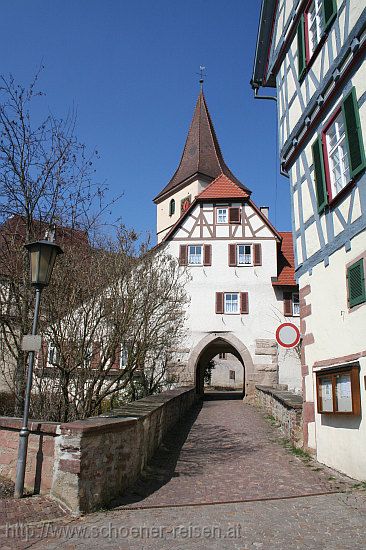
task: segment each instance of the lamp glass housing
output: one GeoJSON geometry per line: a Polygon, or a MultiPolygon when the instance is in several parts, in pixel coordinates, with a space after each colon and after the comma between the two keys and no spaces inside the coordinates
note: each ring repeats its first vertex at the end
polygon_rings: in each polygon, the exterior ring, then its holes
{"type": "Polygon", "coordinates": [[[31,275],[31,284],[38,287],[47,287],[50,281],[56,258],[58,255],[63,253],[62,249],[57,244],[44,240],[42,241],[38,241],[25,245],[25,247],[28,251],[30,255],[31,275]]]}

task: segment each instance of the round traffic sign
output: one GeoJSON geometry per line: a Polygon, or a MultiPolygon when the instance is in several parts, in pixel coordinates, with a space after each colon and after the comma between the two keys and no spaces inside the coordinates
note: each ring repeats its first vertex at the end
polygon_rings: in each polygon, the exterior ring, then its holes
{"type": "Polygon", "coordinates": [[[276,340],[282,347],[289,348],[295,347],[300,341],[300,332],[297,326],[292,323],[283,323],[277,328],[276,333],[276,340]]]}

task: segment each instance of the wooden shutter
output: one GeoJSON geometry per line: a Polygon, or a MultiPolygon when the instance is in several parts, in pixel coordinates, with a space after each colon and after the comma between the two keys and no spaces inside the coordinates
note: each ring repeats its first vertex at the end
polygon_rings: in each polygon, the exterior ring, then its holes
{"type": "Polygon", "coordinates": [[[325,206],[328,202],[328,196],[326,186],[323,152],[322,143],[320,135],[313,144],[312,147],[313,160],[314,166],[315,184],[317,199],[318,207],[318,211],[322,212],[325,206]]]}
{"type": "Polygon", "coordinates": [[[179,265],[187,265],[188,261],[188,249],[187,245],[180,245],[179,261],[179,265]]]}
{"type": "Polygon", "coordinates": [[[230,207],[229,210],[229,223],[237,224],[240,223],[240,208],[238,207],[230,207]]]}
{"type": "Polygon", "coordinates": [[[364,272],[363,259],[361,259],[348,268],[347,272],[348,282],[348,286],[349,306],[352,307],[366,301],[365,279],[364,272]]]}
{"type": "Polygon", "coordinates": [[[206,266],[211,266],[212,260],[212,246],[210,245],[203,245],[203,265],[206,266]]]}
{"type": "Polygon", "coordinates": [[[292,293],[290,292],[285,292],[283,293],[284,307],[284,315],[287,316],[291,316],[293,315],[292,306],[292,293]]]}
{"type": "Polygon", "coordinates": [[[99,366],[100,357],[100,353],[101,347],[100,342],[94,342],[92,346],[92,350],[91,363],[90,365],[92,369],[97,369],[99,366]]]}
{"type": "Polygon", "coordinates": [[[217,314],[221,314],[224,313],[224,293],[222,292],[216,292],[216,312],[217,314]]]}
{"type": "Polygon", "coordinates": [[[120,367],[121,348],[121,344],[119,344],[116,349],[115,352],[115,356],[114,361],[112,365],[112,368],[117,369],[121,368],[120,367]]]}
{"type": "Polygon", "coordinates": [[[297,33],[298,57],[298,79],[301,80],[305,74],[306,68],[306,60],[305,37],[305,25],[304,14],[302,14],[299,23],[297,33]]]}
{"type": "Polygon", "coordinates": [[[243,314],[248,314],[249,312],[249,301],[248,292],[241,292],[240,295],[240,313],[243,314]]]}
{"type": "Polygon", "coordinates": [[[261,244],[259,243],[255,243],[253,246],[253,264],[254,266],[258,266],[262,265],[262,251],[261,244]]]}
{"type": "Polygon", "coordinates": [[[229,244],[228,247],[228,265],[231,266],[236,266],[237,264],[237,260],[236,255],[237,249],[236,244],[229,244]]]}
{"type": "Polygon", "coordinates": [[[43,368],[47,367],[48,353],[48,345],[46,340],[42,339],[41,345],[41,349],[38,356],[38,366],[42,368],[43,368]]]}
{"type": "Polygon", "coordinates": [[[357,99],[354,86],[351,91],[344,100],[342,106],[342,110],[345,122],[345,126],[347,139],[350,167],[350,174],[353,179],[360,171],[364,169],[366,164],[365,159],[365,152],[362,135],[357,99]]]}
{"type": "Polygon", "coordinates": [[[330,27],[335,19],[337,14],[337,9],[336,0],[323,0],[323,8],[324,26],[324,30],[327,31],[330,27]]]}

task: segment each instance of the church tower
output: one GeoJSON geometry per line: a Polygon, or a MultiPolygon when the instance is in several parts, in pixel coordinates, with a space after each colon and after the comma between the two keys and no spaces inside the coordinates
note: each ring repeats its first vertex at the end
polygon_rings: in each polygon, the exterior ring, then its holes
{"type": "Polygon", "coordinates": [[[243,189],[250,195],[251,191],[241,184],[227,166],[223,158],[202,89],[199,94],[183,152],[178,168],[169,182],[155,198],[154,201],[157,206],[157,235],[159,244],[166,234],[189,207],[192,202],[214,179],[223,174],[243,189]]]}

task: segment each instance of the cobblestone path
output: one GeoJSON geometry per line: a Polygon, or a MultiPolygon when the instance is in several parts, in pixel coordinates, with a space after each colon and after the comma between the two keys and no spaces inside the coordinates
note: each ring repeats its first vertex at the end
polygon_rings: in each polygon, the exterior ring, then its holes
{"type": "Polygon", "coordinates": [[[184,505],[203,503],[218,503],[269,498],[279,498],[336,491],[342,488],[344,482],[341,478],[329,480],[329,470],[307,466],[298,458],[289,453],[279,442],[277,433],[256,408],[245,404],[240,400],[210,400],[204,402],[201,410],[197,410],[169,435],[141,479],[135,485],[124,498],[113,504],[132,507],[184,505]]]}

